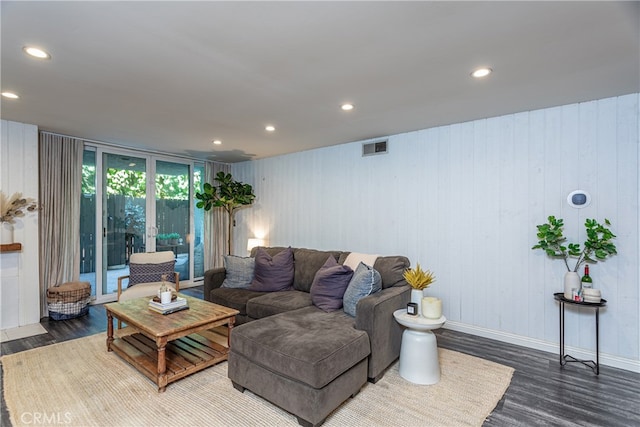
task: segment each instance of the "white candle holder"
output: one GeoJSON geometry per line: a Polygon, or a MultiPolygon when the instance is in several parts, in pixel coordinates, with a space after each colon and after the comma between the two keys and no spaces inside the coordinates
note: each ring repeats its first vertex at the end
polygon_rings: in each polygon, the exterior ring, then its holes
{"type": "Polygon", "coordinates": [[[432,319],[439,319],[442,315],[442,302],[439,298],[433,297],[424,297],[422,300],[422,315],[427,318],[432,319]]]}

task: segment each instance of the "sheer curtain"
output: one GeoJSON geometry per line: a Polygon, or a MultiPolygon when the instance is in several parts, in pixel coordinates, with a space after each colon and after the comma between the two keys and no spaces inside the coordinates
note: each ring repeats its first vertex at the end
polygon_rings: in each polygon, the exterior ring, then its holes
{"type": "MultiPolygon", "coordinates": [[[[223,266],[223,256],[227,254],[227,249],[228,233],[226,223],[227,217],[224,209],[213,209],[204,214],[204,265],[205,271],[209,269],[223,266]]],[[[222,171],[226,173],[230,173],[230,165],[207,161],[205,164],[205,181],[216,186],[215,176],[218,172],[222,171]]]]}
{"type": "Polygon", "coordinates": [[[41,316],[48,316],[46,293],[48,288],[70,281],[79,280],[79,257],[80,236],[79,227],[82,172],[83,140],[43,132],[39,133],[39,199],[43,208],[40,214],[39,230],[40,240],[40,270],[41,316]]]}

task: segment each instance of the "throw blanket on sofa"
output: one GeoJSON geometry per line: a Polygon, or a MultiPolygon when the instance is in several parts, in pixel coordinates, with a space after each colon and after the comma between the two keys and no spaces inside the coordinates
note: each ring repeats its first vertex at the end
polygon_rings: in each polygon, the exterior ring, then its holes
{"type": "Polygon", "coordinates": [[[344,266],[348,266],[355,271],[360,262],[361,262],[370,267],[373,267],[374,264],[379,255],[375,254],[366,254],[351,252],[346,258],[344,262],[344,266]]]}

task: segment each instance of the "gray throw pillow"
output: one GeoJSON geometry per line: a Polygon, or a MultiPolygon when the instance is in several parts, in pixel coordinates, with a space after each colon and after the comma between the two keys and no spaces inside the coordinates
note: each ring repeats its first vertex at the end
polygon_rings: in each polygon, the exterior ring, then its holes
{"type": "Polygon", "coordinates": [[[254,277],[249,289],[254,291],[265,292],[272,292],[292,289],[294,274],[294,266],[293,251],[290,247],[272,256],[263,248],[261,247],[256,250],[255,261],[254,277]]]}
{"type": "Polygon", "coordinates": [[[313,304],[317,307],[327,312],[337,310],[341,308],[343,304],[343,296],[348,285],[353,275],[353,271],[350,267],[338,264],[333,256],[329,256],[326,262],[317,272],[314,278],[310,291],[313,304]]]}
{"type": "Polygon", "coordinates": [[[247,288],[250,286],[254,276],[254,270],[255,262],[254,258],[248,257],[241,257],[230,255],[224,256],[224,263],[226,271],[226,275],[221,287],[224,288],[247,288]]]}
{"type": "Polygon", "coordinates": [[[382,287],[382,283],[380,273],[371,267],[361,262],[360,262],[354,273],[352,278],[345,292],[343,299],[343,303],[344,311],[351,316],[356,317],[356,307],[359,300],[367,296],[375,293],[381,291],[382,287]]]}

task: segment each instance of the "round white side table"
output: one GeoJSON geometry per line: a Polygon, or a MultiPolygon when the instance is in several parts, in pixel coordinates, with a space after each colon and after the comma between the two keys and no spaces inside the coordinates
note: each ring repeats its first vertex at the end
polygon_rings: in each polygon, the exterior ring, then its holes
{"type": "Polygon", "coordinates": [[[436,384],[440,379],[440,370],[436,337],[431,330],[440,328],[447,320],[443,315],[438,319],[430,319],[420,316],[407,315],[406,309],[399,309],[392,314],[398,323],[407,328],[403,332],[400,355],[399,368],[399,373],[401,377],[413,383],[424,385],[436,384]]]}

